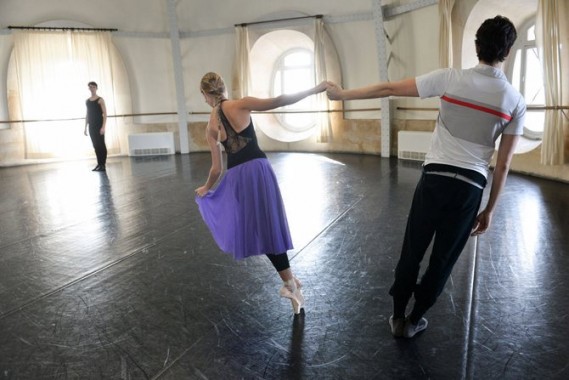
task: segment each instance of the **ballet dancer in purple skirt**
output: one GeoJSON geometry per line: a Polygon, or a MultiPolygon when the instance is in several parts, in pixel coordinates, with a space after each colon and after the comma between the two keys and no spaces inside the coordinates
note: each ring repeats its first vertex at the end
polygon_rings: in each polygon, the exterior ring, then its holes
{"type": "Polygon", "coordinates": [[[306,91],[264,99],[251,97],[233,100],[227,99],[225,83],[222,77],[216,73],[211,72],[204,75],[200,84],[200,89],[207,103],[212,109],[206,131],[206,136],[211,152],[212,164],[206,183],[195,190],[197,203],[201,214],[220,249],[226,253],[230,254],[237,260],[256,255],[266,255],[274,266],[284,284],[280,290],[280,296],[290,299],[295,314],[299,314],[304,305],[301,282],[294,276],[290,267],[287,251],[293,248],[285,210],[279,187],[273,170],[264,152],[259,148],[251,116],[251,111],[266,111],[298,102],[306,97],[326,90],[326,81],[306,91]],[[227,156],[227,169],[216,188],[212,189],[222,175],[222,163],[221,144],[224,148],[227,156]]]}

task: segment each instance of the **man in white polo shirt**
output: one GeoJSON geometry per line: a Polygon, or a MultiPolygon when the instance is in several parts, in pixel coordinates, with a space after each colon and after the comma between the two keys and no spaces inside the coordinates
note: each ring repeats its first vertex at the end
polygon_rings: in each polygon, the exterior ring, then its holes
{"type": "Polygon", "coordinates": [[[410,338],[427,327],[427,321],[423,316],[441,293],[456,261],[470,236],[484,233],[490,225],[497,199],[505,183],[516,144],[523,130],[526,106],[522,95],[511,86],[501,69],[501,64],[508,55],[517,35],[514,25],[505,17],[498,16],[483,22],[476,34],[475,45],[480,64],[468,70],[442,69],[417,77],[391,83],[385,82],[350,90],[345,90],[330,82],[327,92],[331,100],[367,99],[391,96],[440,97],[441,106],[430,148],[425,160],[422,175],[416,189],[408,219],[401,255],[395,271],[395,279],[389,293],[393,298],[393,314],[389,320],[393,336],[410,338]],[[490,193],[486,206],[478,214],[489,171],[489,165],[495,150],[495,142],[501,136],[490,193]],[[433,248],[428,266],[419,283],[417,283],[420,264],[434,236],[433,248]],[[416,301],[409,315],[404,314],[412,295],[416,301]]]}

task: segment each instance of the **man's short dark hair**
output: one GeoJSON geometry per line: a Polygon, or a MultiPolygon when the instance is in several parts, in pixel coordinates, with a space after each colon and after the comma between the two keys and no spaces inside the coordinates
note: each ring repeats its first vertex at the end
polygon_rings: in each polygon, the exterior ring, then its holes
{"type": "Polygon", "coordinates": [[[485,20],[479,28],[476,34],[476,46],[478,59],[487,63],[503,62],[510,51],[517,37],[517,33],[515,27],[508,18],[499,15],[493,18],[485,20]]]}
{"type": "Polygon", "coordinates": [[[98,86],[96,82],[92,81],[91,80],[88,84],[88,86],[91,86],[92,85],[98,88],[98,86]]]}

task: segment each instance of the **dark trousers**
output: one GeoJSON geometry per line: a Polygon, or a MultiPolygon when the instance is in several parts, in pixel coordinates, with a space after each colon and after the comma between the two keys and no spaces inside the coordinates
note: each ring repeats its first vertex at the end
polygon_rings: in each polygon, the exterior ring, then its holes
{"type": "Polygon", "coordinates": [[[89,131],[90,137],[96,154],[97,160],[98,165],[105,165],[107,157],[107,150],[104,135],[100,135],[100,128],[90,128],[89,131]]]}
{"type": "Polygon", "coordinates": [[[413,294],[415,299],[415,304],[409,318],[415,324],[436,301],[451,273],[452,269],[468,240],[480,206],[483,190],[458,179],[423,173],[415,192],[408,220],[400,259],[395,270],[395,280],[390,290],[394,303],[394,318],[404,317],[406,306],[413,294]],[[421,281],[417,285],[417,280],[420,269],[420,264],[434,236],[434,240],[430,261],[421,281]]]}

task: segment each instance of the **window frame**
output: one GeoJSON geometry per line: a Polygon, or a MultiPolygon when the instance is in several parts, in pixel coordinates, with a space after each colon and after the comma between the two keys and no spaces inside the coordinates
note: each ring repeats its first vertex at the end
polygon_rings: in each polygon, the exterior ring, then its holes
{"type": "MultiPolygon", "coordinates": [[[[282,92],[278,94],[275,91],[275,86],[277,78],[280,74],[281,80],[281,89],[282,91],[284,81],[283,76],[287,68],[284,63],[286,57],[299,52],[308,54],[310,58],[310,64],[299,67],[304,68],[311,72],[311,77],[312,85],[315,85],[315,76],[314,71],[315,67],[314,58],[314,52],[307,48],[300,46],[296,46],[283,51],[276,60],[272,68],[269,91],[272,97],[275,97],[286,93],[282,92]]],[[[312,114],[307,114],[307,118],[311,118],[307,122],[302,124],[301,126],[292,124],[286,120],[288,114],[284,113],[276,113],[276,118],[281,125],[287,130],[293,132],[303,132],[311,130],[317,126],[317,118],[312,114]]],[[[295,104],[280,107],[282,111],[292,111],[301,109],[295,104]]]]}
{"type": "MultiPolygon", "coordinates": [[[[518,38],[512,47],[509,56],[512,58],[507,61],[505,69],[506,75],[514,87],[518,88],[520,92],[524,97],[527,106],[543,107],[546,104],[529,103],[527,98],[526,89],[526,77],[528,76],[527,69],[527,51],[538,48],[536,40],[528,40],[527,36],[530,29],[536,26],[535,14],[522,24],[518,29],[518,38]],[[520,64],[520,74],[519,83],[514,83],[514,69],[519,57],[520,64]]],[[[528,108],[527,113],[540,113],[543,117],[543,122],[540,128],[531,128],[524,126],[523,136],[533,140],[542,140],[543,136],[545,114],[545,110],[529,110],[528,108]]],[[[542,85],[543,87],[543,78],[542,85]]]]}

